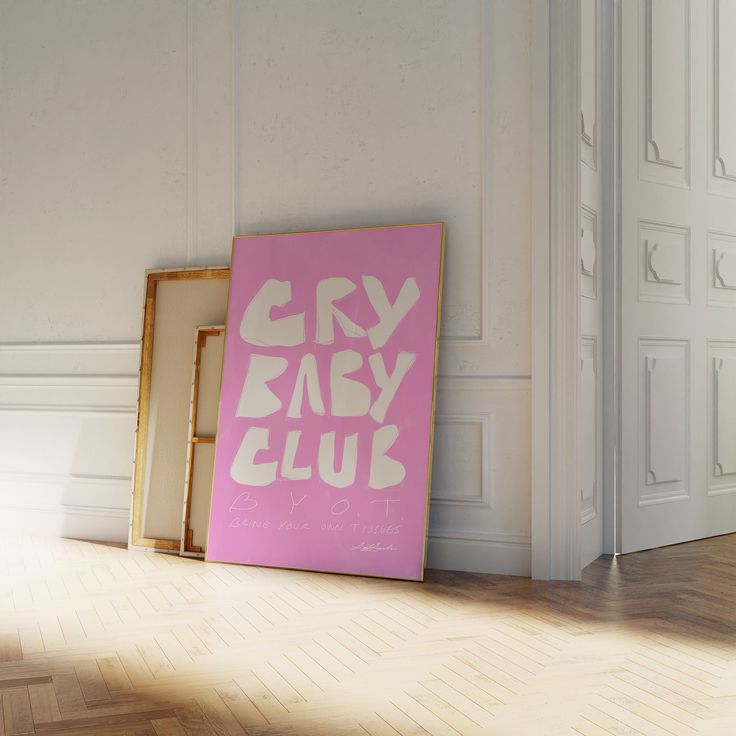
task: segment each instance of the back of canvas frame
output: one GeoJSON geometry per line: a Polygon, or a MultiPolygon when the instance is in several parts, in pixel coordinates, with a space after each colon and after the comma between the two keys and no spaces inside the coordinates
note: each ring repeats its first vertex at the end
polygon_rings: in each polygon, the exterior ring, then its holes
{"type": "Polygon", "coordinates": [[[147,277],[141,362],[133,496],[129,542],[131,546],[177,553],[180,548],[182,496],[182,482],[186,466],[191,375],[191,353],[193,332],[198,325],[224,323],[226,315],[229,275],[229,268],[206,268],[150,272],[147,277]]]}

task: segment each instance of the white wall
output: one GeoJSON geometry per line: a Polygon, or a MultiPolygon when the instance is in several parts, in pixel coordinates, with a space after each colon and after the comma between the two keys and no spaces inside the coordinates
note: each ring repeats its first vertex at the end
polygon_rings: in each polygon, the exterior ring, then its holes
{"type": "Polygon", "coordinates": [[[78,536],[115,539],[126,538],[144,269],[228,263],[232,234],[446,220],[448,234],[429,565],[524,574],[529,573],[530,485],[530,4],[525,0],[125,0],[0,0],[0,504],[3,522],[78,536]]]}

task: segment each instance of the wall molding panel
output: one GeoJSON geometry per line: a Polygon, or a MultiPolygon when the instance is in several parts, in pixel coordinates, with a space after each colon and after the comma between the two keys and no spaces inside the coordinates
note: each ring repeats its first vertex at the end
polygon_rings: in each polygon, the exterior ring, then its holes
{"type": "Polygon", "coordinates": [[[429,543],[429,566],[455,568],[473,548],[475,570],[491,572],[530,570],[528,551],[504,541],[481,539],[478,534],[530,535],[529,418],[530,367],[531,177],[531,8],[529,3],[494,3],[478,0],[439,4],[418,15],[414,3],[361,4],[361,24],[355,24],[355,3],[334,3],[329,13],[284,13],[276,3],[234,3],[229,46],[232,54],[233,214],[237,232],[266,232],[442,220],[448,223],[439,360],[437,436],[429,536],[446,535],[429,543]],[[274,28],[282,43],[269,45],[258,28],[274,28]],[[506,427],[511,427],[518,444],[510,447],[506,427]],[[472,540],[452,541],[459,534],[476,534],[472,540]],[[291,177],[295,160],[299,160],[299,177],[291,177]],[[502,548],[521,563],[510,565],[502,548]],[[374,29],[381,28],[381,44],[376,43],[374,29]],[[304,53],[313,45],[325,53],[304,53]],[[450,95],[452,107],[440,101],[450,95]]]}
{"type": "Polygon", "coordinates": [[[232,237],[237,233],[234,227],[234,197],[233,158],[236,124],[232,107],[235,103],[234,73],[237,26],[232,22],[239,3],[234,0],[187,0],[187,42],[186,49],[187,83],[186,116],[187,138],[187,205],[186,262],[177,265],[191,267],[229,263],[232,237]]]}
{"type": "Polygon", "coordinates": [[[486,378],[439,378],[437,389],[437,428],[430,513],[428,566],[453,569],[467,553],[469,566],[462,569],[505,574],[530,574],[529,517],[518,509],[517,499],[525,494],[529,484],[530,400],[530,381],[522,379],[486,378]],[[460,433],[442,445],[442,432],[450,427],[460,433]],[[464,432],[468,445],[461,449],[464,432]],[[503,431],[495,431],[495,427],[504,427],[503,431]]]}
{"type": "Polygon", "coordinates": [[[494,503],[491,479],[493,415],[489,413],[476,415],[436,415],[434,430],[434,452],[431,503],[436,506],[447,505],[476,506],[493,510],[494,503]]]}
{"type": "Polygon", "coordinates": [[[236,130],[234,183],[237,229],[244,233],[443,220],[447,223],[447,247],[441,330],[440,374],[459,376],[530,376],[530,341],[517,339],[518,326],[530,320],[529,247],[513,248],[507,245],[527,229],[532,177],[526,164],[530,132],[501,123],[508,116],[529,125],[531,110],[529,87],[530,51],[520,47],[530,43],[529,8],[479,1],[438,6],[430,15],[416,16],[410,4],[370,4],[362,24],[387,23],[385,45],[378,54],[371,34],[354,26],[354,5],[341,2],[333,14],[317,14],[305,25],[269,4],[238,3],[236,14],[234,114],[236,130]],[[303,110],[311,105],[333,111],[340,128],[330,136],[323,121],[310,118],[307,131],[311,153],[303,159],[302,175],[321,184],[314,187],[299,187],[264,170],[261,178],[254,174],[269,156],[278,171],[304,152],[291,151],[290,132],[303,124],[303,110]],[[296,54],[296,46],[330,37],[332,59],[345,54],[345,64],[327,64],[321,55],[296,54]],[[273,24],[283,35],[284,47],[276,52],[266,49],[254,29],[261,24],[273,24]],[[368,79],[365,64],[356,63],[359,53],[381,65],[381,79],[368,79]],[[434,98],[439,88],[454,96],[454,115],[434,98]],[[370,105],[355,92],[368,83],[372,97],[370,105]],[[273,101],[255,107],[251,100],[267,91],[273,101]],[[328,86],[315,82],[321,74],[332,80],[328,86]],[[285,68],[290,70],[287,82],[276,73],[285,68]],[[344,184],[353,179],[362,183],[355,188],[344,184]],[[423,141],[424,153],[419,157],[418,141],[423,141]]]}
{"type": "MultiPolygon", "coordinates": [[[[481,116],[480,127],[481,167],[479,185],[481,194],[480,209],[480,241],[478,245],[478,255],[479,303],[443,304],[443,329],[439,339],[446,344],[446,351],[453,353],[470,349],[485,348],[489,346],[490,325],[488,279],[491,241],[490,220],[490,202],[487,196],[492,172],[491,164],[492,148],[491,133],[489,129],[493,95],[493,79],[489,62],[492,37],[491,14],[485,3],[481,3],[479,20],[481,53],[480,88],[481,116]]],[[[466,365],[463,358],[452,358],[449,354],[446,360],[459,366],[466,365]]]]}
{"type": "Polygon", "coordinates": [[[80,343],[76,344],[0,344],[0,414],[3,418],[0,436],[0,527],[30,533],[58,535],[123,542],[128,536],[132,467],[133,436],[136,418],[138,345],[133,343],[80,343]]]}
{"type": "Polygon", "coordinates": [[[642,64],[643,156],[640,166],[640,177],[659,182],[689,187],[690,167],[690,119],[691,115],[690,92],[690,0],[646,0],[641,5],[642,64]],[[675,83],[671,80],[682,80],[675,83]]]}
{"type": "Polygon", "coordinates": [[[483,373],[479,369],[490,346],[490,307],[489,280],[492,237],[491,222],[491,203],[488,193],[491,185],[493,144],[490,122],[494,85],[490,64],[490,53],[493,36],[490,12],[485,3],[480,3],[481,51],[480,128],[481,163],[480,180],[480,239],[478,247],[479,304],[447,302],[447,295],[443,295],[442,324],[439,338],[443,347],[440,357],[440,372],[445,375],[473,373],[483,373]]]}
{"type": "Polygon", "coordinates": [[[689,399],[690,381],[690,344],[688,340],[640,339],[641,382],[639,394],[641,398],[641,474],[639,496],[639,506],[682,500],[689,497],[690,403],[689,399]]]}

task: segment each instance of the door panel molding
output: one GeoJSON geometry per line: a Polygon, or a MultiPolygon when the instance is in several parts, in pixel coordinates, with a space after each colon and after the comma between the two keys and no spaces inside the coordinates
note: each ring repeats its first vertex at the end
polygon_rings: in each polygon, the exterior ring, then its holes
{"type": "Polygon", "coordinates": [[[709,496],[715,496],[736,493],[736,341],[708,341],[708,362],[709,366],[708,387],[709,435],[708,440],[708,479],[707,492],[709,496]]]}
{"type": "Polygon", "coordinates": [[[640,269],[639,286],[639,300],[656,302],[690,304],[690,227],[648,220],[639,220],[640,269]]]}
{"type": "Polygon", "coordinates": [[[642,179],[689,187],[690,151],[690,0],[647,0],[641,4],[640,33],[642,105],[642,158],[640,164],[640,175],[642,179]]]}
{"type": "Polygon", "coordinates": [[[654,502],[661,503],[689,498],[689,450],[690,446],[689,427],[689,364],[690,340],[675,341],[655,339],[640,340],[640,362],[643,367],[642,383],[640,393],[642,400],[642,433],[639,445],[643,452],[639,491],[639,506],[654,502]]]}
{"type": "Polygon", "coordinates": [[[713,173],[715,177],[736,182],[736,97],[733,93],[733,81],[736,76],[736,46],[733,42],[733,37],[736,32],[736,2],[732,0],[713,0],[713,89],[712,93],[713,105],[713,125],[714,147],[713,173]]]}
{"type": "Polygon", "coordinates": [[[709,231],[707,236],[708,273],[709,280],[708,287],[708,302],[710,306],[736,307],[736,235],[725,233],[709,231]]]}

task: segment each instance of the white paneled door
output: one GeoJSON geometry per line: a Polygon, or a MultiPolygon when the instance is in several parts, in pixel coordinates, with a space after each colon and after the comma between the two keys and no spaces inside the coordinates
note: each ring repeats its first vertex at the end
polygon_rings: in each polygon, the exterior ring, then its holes
{"type": "Polygon", "coordinates": [[[621,471],[620,543],[623,553],[736,531],[736,82],[736,0],[641,0],[622,3],[621,136],[621,471]]]}

